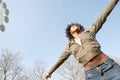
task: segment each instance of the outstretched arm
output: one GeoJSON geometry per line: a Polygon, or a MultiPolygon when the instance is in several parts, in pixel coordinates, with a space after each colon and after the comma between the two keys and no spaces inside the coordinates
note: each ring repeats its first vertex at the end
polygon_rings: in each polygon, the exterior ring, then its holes
{"type": "Polygon", "coordinates": [[[104,23],[111,12],[118,2],[120,0],[112,0],[112,1],[106,8],[103,12],[99,17],[98,19],[92,26],[89,30],[96,33],[98,32],[104,23]]]}
{"type": "Polygon", "coordinates": [[[46,79],[49,79],[47,78],[51,77],[52,73],[65,61],[70,55],[70,51],[68,50],[69,48],[69,44],[68,44],[64,52],[63,51],[63,55],[62,53],[61,55],[57,62],[56,63],[50,70],[46,75],[46,79]]]}

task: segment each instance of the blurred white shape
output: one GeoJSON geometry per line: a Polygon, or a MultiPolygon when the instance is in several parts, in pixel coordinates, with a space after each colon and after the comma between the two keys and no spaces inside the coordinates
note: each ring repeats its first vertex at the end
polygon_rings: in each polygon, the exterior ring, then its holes
{"type": "Polygon", "coordinates": [[[2,0],[0,0],[0,31],[4,32],[5,30],[5,25],[4,27],[3,23],[8,23],[9,21],[8,14],[9,16],[9,9],[8,11],[7,6],[5,2],[2,2],[2,0]]]}
{"type": "Polygon", "coordinates": [[[3,21],[3,13],[0,12],[0,23],[4,22],[3,21]]]}

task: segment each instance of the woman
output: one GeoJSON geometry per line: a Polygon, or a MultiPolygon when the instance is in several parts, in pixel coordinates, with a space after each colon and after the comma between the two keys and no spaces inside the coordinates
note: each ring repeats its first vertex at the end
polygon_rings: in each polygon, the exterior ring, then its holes
{"type": "Polygon", "coordinates": [[[65,50],[58,60],[57,62],[46,75],[46,79],[48,79],[57,68],[72,54],[73,54],[75,58],[76,58],[79,63],[83,64],[83,65],[85,69],[86,80],[120,80],[120,66],[115,62],[101,51],[100,46],[100,45],[95,38],[96,37],[96,33],[99,31],[106,20],[107,17],[113,9],[119,0],[112,0],[112,1],[107,7],[105,10],[94,24],[88,29],[84,30],[83,26],[80,26],[82,25],[76,23],[68,25],[68,27],[66,29],[66,36],[68,37],[69,41],[65,50]]]}

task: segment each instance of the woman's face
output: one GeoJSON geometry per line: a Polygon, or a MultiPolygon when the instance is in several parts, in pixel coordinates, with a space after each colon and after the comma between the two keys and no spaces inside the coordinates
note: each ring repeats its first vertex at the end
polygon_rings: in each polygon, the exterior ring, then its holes
{"type": "Polygon", "coordinates": [[[71,26],[70,30],[71,34],[75,32],[78,28],[76,25],[72,25],[74,26],[71,26]]]}

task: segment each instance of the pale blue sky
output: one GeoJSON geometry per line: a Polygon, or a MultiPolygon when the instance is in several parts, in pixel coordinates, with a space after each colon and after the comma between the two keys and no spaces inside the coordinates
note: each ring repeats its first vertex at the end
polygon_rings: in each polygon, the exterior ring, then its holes
{"type": "MultiPolygon", "coordinates": [[[[66,37],[65,36],[65,30],[66,26],[72,22],[76,22],[81,24],[85,26],[85,29],[89,27],[96,21],[98,17],[105,8],[109,3],[111,0],[61,0],[5,0],[9,9],[10,13],[9,17],[11,21],[7,24],[5,24],[6,27],[6,31],[2,33],[1,31],[0,34],[0,49],[7,49],[13,52],[17,52],[21,53],[23,57],[22,59],[22,63],[25,67],[30,68],[32,67],[35,60],[38,59],[45,61],[49,67],[49,68],[55,63],[57,59],[63,51],[66,45],[67,41],[66,37]]],[[[114,57],[120,57],[120,36],[119,38],[120,32],[120,1],[117,6],[114,9],[108,18],[108,19],[101,29],[97,35],[97,38],[100,43],[102,47],[102,50],[108,55],[114,57]]]]}

